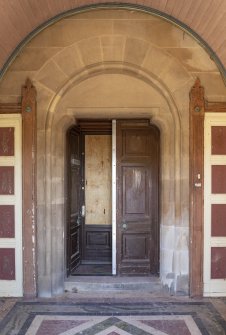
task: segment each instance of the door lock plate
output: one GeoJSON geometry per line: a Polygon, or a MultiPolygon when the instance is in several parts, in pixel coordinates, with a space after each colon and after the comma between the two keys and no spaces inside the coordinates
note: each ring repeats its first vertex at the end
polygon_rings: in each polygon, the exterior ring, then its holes
{"type": "Polygon", "coordinates": [[[85,205],[82,205],[81,210],[81,216],[84,217],[85,217],[85,205]]]}

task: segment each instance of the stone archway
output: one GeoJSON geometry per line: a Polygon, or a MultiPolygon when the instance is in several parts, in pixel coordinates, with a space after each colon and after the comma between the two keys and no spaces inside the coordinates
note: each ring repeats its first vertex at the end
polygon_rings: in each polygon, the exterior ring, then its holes
{"type": "MultiPolygon", "coordinates": [[[[186,195],[188,188],[188,170],[182,172],[181,166],[185,166],[188,153],[182,152],[183,143],[182,134],[183,130],[177,107],[169,92],[160,81],[141,70],[129,64],[108,64],[92,66],[88,71],[86,69],[67,83],[58,93],[53,100],[49,109],[45,131],[46,136],[45,151],[45,163],[46,167],[45,174],[45,212],[47,216],[43,223],[40,222],[38,238],[38,257],[43,260],[39,262],[39,295],[57,294],[62,293],[65,274],[64,235],[65,229],[64,224],[65,200],[64,187],[65,138],[66,130],[75,123],[75,118],[88,117],[95,118],[99,109],[99,115],[104,115],[108,118],[127,117],[133,113],[135,117],[143,117],[151,119],[152,123],[158,126],[161,132],[162,161],[161,182],[162,193],[161,198],[162,208],[161,206],[160,274],[163,284],[173,291],[181,290],[188,291],[188,247],[188,227],[181,225],[181,219],[186,217],[184,205],[186,195]],[[89,85],[98,87],[102,81],[107,86],[106,76],[119,83],[124,80],[128,82],[134,81],[138,90],[141,84],[142,88],[150,91],[151,96],[165,101],[165,107],[156,107],[151,105],[144,107],[130,106],[124,111],[122,106],[107,107],[108,113],[101,114],[102,106],[96,107],[91,97],[92,107],[73,107],[73,100],[76,101],[75,92],[82,89],[84,84],[89,91],[89,85]],[[44,269],[44,264],[51,270],[44,278],[41,273],[44,269]],[[181,242],[187,240],[185,247],[176,248],[181,242]],[[180,258],[184,268],[177,262],[176,257],[180,258]],[[170,240],[171,245],[167,244],[170,240]],[[53,232],[55,228],[57,233],[53,232]]],[[[114,93],[111,89],[111,93],[114,102],[114,93]]],[[[120,103],[122,104],[124,100],[122,96],[120,103]]],[[[104,87],[99,87],[100,92],[104,87]]],[[[99,96],[96,91],[94,96],[99,96]]],[[[104,101],[109,97],[103,98],[104,101]]]]}

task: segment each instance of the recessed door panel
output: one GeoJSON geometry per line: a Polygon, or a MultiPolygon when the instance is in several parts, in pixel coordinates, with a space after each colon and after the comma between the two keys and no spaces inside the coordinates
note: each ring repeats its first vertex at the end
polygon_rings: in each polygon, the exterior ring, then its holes
{"type": "Polygon", "coordinates": [[[0,195],[13,195],[14,193],[14,167],[12,166],[3,166],[1,167],[0,168],[0,195]]]}
{"type": "Polygon", "coordinates": [[[144,216],[148,214],[148,194],[146,191],[146,185],[148,182],[148,175],[145,166],[123,166],[122,169],[123,188],[122,192],[124,196],[123,203],[123,210],[124,216],[130,216],[128,217],[135,216],[138,214],[144,216]]]}
{"type": "Polygon", "coordinates": [[[148,131],[144,130],[143,132],[138,131],[140,130],[131,129],[127,129],[122,132],[123,142],[123,156],[130,157],[137,156],[141,157],[142,156],[147,156],[149,155],[148,146],[149,142],[148,131]]]}
{"type": "Polygon", "coordinates": [[[0,280],[14,280],[16,279],[15,274],[15,248],[0,248],[0,280]]]}
{"type": "Polygon", "coordinates": [[[226,265],[225,267],[226,261],[226,247],[212,247],[211,250],[211,279],[220,279],[225,280],[226,276],[226,265]]]}
{"type": "Polygon", "coordinates": [[[14,156],[14,127],[0,127],[0,156],[14,156]]]}
{"type": "Polygon", "coordinates": [[[14,205],[0,205],[0,238],[14,238],[15,236],[15,210],[14,205]]]}
{"type": "Polygon", "coordinates": [[[149,243],[149,234],[139,233],[140,234],[134,233],[124,233],[122,234],[123,248],[124,248],[123,253],[123,259],[133,261],[147,259],[149,258],[149,249],[150,249],[148,245],[149,243]]]}

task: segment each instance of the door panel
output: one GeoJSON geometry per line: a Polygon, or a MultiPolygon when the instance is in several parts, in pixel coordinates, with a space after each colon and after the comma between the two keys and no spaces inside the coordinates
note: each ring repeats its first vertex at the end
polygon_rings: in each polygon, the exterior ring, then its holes
{"type": "Polygon", "coordinates": [[[83,241],[84,245],[83,252],[83,260],[88,261],[99,263],[103,262],[111,264],[112,252],[112,225],[99,225],[93,224],[89,225],[85,224],[84,227],[84,234],[83,241]]]}
{"type": "Polygon", "coordinates": [[[159,267],[159,236],[158,213],[158,180],[159,158],[159,132],[157,128],[149,125],[148,121],[118,121],[117,124],[117,219],[117,270],[119,274],[143,274],[158,273],[159,267]]]}
{"type": "Polygon", "coordinates": [[[123,260],[132,260],[145,259],[149,259],[149,249],[148,244],[149,234],[144,234],[140,233],[138,236],[137,233],[124,233],[123,236],[123,245],[124,249],[122,254],[123,256],[123,260]]]}
{"type": "Polygon", "coordinates": [[[80,134],[78,128],[73,128],[67,133],[68,171],[67,179],[68,185],[68,205],[67,228],[67,254],[68,252],[67,261],[67,275],[70,275],[75,269],[79,265],[81,256],[81,230],[80,203],[80,185],[81,163],[80,154],[81,150],[80,139],[80,134]]]}
{"type": "Polygon", "coordinates": [[[146,170],[145,166],[123,166],[122,169],[123,188],[122,192],[124,197],[123,202],[123,207],[124,213],[123,213],[126,218],[133,217],[138,215],[143,216],[148,215],[148,193],[144,190],[146,190],[146,185],[148,182],[148,174],[146,170]]]}
{"type": "Polygon", "coordinates": [[[142,133],[139,129],[124,129],[123,131],[122,129],[123,145],[123,149],[122,147],[123,152],[123,156],[128,157],[133,157],[135,156],[144,157],[148,156],[149,148],[149,141],[148,130],[143,129],[142,133]]]}

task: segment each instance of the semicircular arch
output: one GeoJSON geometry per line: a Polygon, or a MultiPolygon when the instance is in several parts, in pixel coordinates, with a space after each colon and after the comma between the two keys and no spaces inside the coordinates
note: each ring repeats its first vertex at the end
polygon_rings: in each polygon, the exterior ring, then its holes
{"type": "MultiPolygon", "coordinates": [[[[219,57],[215,50],[217,47],[216,45],[214,49],[210,46],[208,33],[200,33],[200,24],[197,30],[192,21],[190,23],[189,17],[185,17],[185,13],[180,13],[175,15],[165,8],[160,4],[150,6],[147,4],[139,4],[139,1],[128,3],[123,1],[119,4],[113,3],[110,1],[107,3],[99,3],[96,0],[96,3],[89,4],[81,2],[77,7],[69,5],[68,9],[66,4],[63,8],[58,8],[58,13],[57,15],[53,8],[52,17],[49,12],[50,17],[46,20],[39,18],[41,23],[32,30],[24,38],[24,33],[22,33],[22,40],[14,48],[10,55],[6,58],[0,72],[0,78],[3,76],[16,57],[27,44],[32,39],[43,30],[57,22],[63,18],[76,14],[98,9],[127,9],[142,12],[160,17],[181,28],[195,39],[207,52],[217,65],[225,81],[226,74],[225,65],[226,61],[222,62],[222,58],[219,57]]],[[[177,6],[176,2],[171,4],[172,9],[175,9],[177,6]]],[[[201,14],[201,20],[203,20],[205,11],[204,9],[201,14]]],[[[202,6],[198,9],[201,10],[202,6]]],[[[212,43],[214,45],[213,40],[212,43]]]]}

